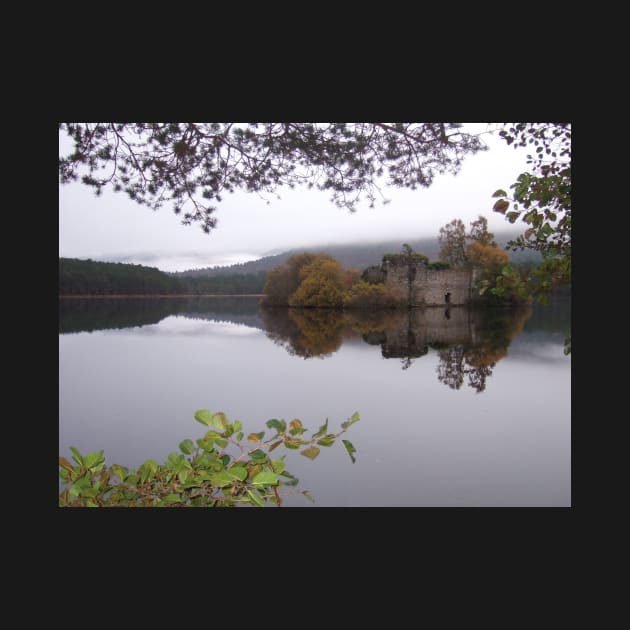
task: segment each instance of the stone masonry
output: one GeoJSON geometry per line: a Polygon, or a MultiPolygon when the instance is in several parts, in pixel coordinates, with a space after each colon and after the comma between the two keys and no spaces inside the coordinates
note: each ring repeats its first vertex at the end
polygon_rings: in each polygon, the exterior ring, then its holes
{"type": "Polygon", "coordinates": [[[475,271],[466,269],[449,269],[439,270],[429,269],[424,261],[418,260],[409,262],[384,258],[382,268],[385,274],[385,286],[397,289],[408,295],[409,306],[433,306],[466,305],[474,299],[475,271]]]}

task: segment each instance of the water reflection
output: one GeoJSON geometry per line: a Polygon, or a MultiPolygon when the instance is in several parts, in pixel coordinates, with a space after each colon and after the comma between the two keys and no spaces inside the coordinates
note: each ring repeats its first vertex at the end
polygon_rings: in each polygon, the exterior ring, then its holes
{"type": "Polygon", "coordinates": [[[157,324],[165,318],[174,315],[179,315],[190,318],[232,322],[262,328],[262,323],[258,314],[259,297],[247,298],[198,298],[194,297],[174,298],[59,298],[59,333],[93,332],[98,330],[119,329],[157,324]]]}
{"type": "Polygon", "coordinates": [[[415,309],[338,311],[327,309],[294,309],[261,307],[257,298],[166,298],[154,299],[132,298],[128,299],[61,299],[59,305],[59,332],[63,333],[134,327],[155,324],[172,314],[188,318],[244,324],[264,331],[267,337],[292,355],[306,359],[331,357],[346,340],[361,340],[367,344],[380,347],[382,357],[386,359],[400,359],[402,369],[406,370],[433,349],[440,360],[436,369],[438,381],[456,391],[466,383],[477,392],[483,392],[494,367],[505,356],[511,342],[522,330],[525,323],[532,315],[531,305],[515,309],[472,309],[464,307],[415,309]]]}
{"type": "Polygon", "coordinates": [[[506,356],[509,344],[522,330],[524,324],[532,313],[531,305],[517,309],[470,309],[463,307],[444,309],[439,308],[404,310],[355,311],[342,312],[318,309],[261,309],[261,314],[268,337],[292,354],[306,358],[331,356],[346,339],[360,338],[367,344],[380,346],[382,356],[387,359],[400,358],[402,370],[408,369],[414,361],[428,354],[430,348],[436,350],[439,358],[437,370],[438,380],[453,389],[460,389],[466,377],[469,386],[479,392],[485,391],[487,380],[497,362],[506,356]]]}
{"type": "Polygon", "coordinates": [[[328,309],[296,309],[261,307],[260,312],[267,336],[278,345],[284,348],[289,354],[302,357],[306,359],[316,357],[324,358],[330,356],[339,349],[344,339],[348,337],[348,333],[346,329],[347,313],[328,309]]]}
{"type": "MultiPolygon", "coordinates": [[[[570,299],[546,305],[532,304],[532,312],[495,309],[475,312],[453,306],[448,310],[337,313],[329,311],[261,311],[257,298],[220,298],[154,299],[64,300],[60,305],[60,331],[77,334],[59,334],[59,454],[69,457],[71,444],[84,453],[104,449],[108,462],[137,467],[148,458],[163,462],[182,440],[203,435],[203,428],[191,418],[196,408],[223,410],[253,431],[264,431],[269,418],[300,418],[313,429],[330,417],[330,427],[359,410],[361,418],[348,436],[360,455],[352,465],[344,449],[323,449],[317,461],[288,452],[287,466],[316,499],[316,506],[484,507],[571,506],[571,360],[561,352],[571,313],[570,299]],[[94,333],[79,331],[144,326],[94,333]]],[[[312,505],[302,497],[295,497],[296,508],[312,505]]]]}

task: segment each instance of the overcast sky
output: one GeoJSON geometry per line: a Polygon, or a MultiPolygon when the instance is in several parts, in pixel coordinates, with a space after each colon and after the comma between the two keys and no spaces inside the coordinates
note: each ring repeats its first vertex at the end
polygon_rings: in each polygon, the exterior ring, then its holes
{"type": "MultiPolygon", "coordinates": [[[[459,175],[437,175],[431,187],[414,190],[383,188],[383,195],[392,201],[384,207],[379,200],[372,209],[364,201],[354,213],[338,208],[329,200],[330,193],[302,188],[279,190],[280,199],[266,193],[269,204],[256,194],[239,192],[225,195],[214,215],[218,220],[217,228],[205,235],[198,225],[183,226],[178,216],[166,205],[157,211],[132,202],[125,193],[106,191],[98,198],[90,188],[78,183],[59,185],[59,256],[148,265],[168,272],[248,261],[265,255],[308,246],[401,239],[401,243],[424,237],[437,237],[440,228],[455,218],[462,219],[467,226],[481,214],[487,218],[490,230],[496,232],[515,229],[503,216],[492,211],[492,193],[499,188],[507,190],[521,172],[527,170],[525,149],[509,147],[496,133],[482,136],[490,150],[465,157],[459,175]]],[[[485,122],[466,125],[466,130],[478,132],[487,130],[485,122]]],[[[60,154],[72,143],[60,135],[60,154]]]]}

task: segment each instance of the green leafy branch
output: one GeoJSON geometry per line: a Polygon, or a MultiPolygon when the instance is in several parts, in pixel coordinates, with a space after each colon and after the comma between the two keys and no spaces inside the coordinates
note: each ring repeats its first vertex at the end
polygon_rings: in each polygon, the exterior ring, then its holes
{"type": "MultiPolygon", "coordinates": [[[[341,424],[341,430],[335,433],[328,433],[328,420],[309,438],[304,437],[307,430],[299,419],[293,419],[287,424],[286,420],[270,419],[266,424],[274,433],[264,442],[265,432],[251,433],[245,438],[242,423],[237,420],[230,422],[223,412],[213,413],[205,409],[194,412],[196,421],[211,429],[195,442],[187,438],[179,444],[179,452],[171,452],[162,466],[152,459],[145,461],[136,471],[116,464],[108,467],[102,450],[84,456],[74,447],[70,447],[74,465],[64,457],[59,457],[59,473],[65,487],[59,496],[59,506],[64,507],[230,507],[244,505],[263,507],[269,504],[280,507],[285,496],[300,493],[313,502],[314,500],[307,490],[296,491],[299,480],[286,469],[285,455],[272,460],[270,453],[281,446],[291,450],[299,450],[302,455],[313,460],[320,454],[320,447],[331,447],[360,417],[356,412],[346,421],[341,424]],[[282,488],[290,488],[289,492],[282,492],[282,488]]],[[[354,464],[356,450],[350,441],[343,439],[342,443],[354,464]]]]}

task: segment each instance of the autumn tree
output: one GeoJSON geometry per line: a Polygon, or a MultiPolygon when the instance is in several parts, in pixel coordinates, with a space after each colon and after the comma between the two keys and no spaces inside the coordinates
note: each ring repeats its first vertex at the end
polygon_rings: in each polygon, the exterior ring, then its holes
{"type": "Polygon", "coordinates": [[[318,254],[308,253],[305,253],[297,255],[291,256],[285,263],[275,268],[267,273],[266,280],[263,290],[264,295],[263,304],[270,305],[280,305],[284,306],[288,305],[290,296],[296,291],[299,286],[301,281],[300,272],[302,268],[318,258],[318,254]]]}
{"type": "Polygon", "coordinates": [[[362,280],[356,284],[345,294],[343,303],[345,308],[394,308],[403,306],[408,304],[407,296],[398,289],[387,287],[382,283],[371,283],[362,280]]]}
{"type": "Polygon", "coordinates": [[[199,223],[206,233],[215,228],[217,222],[214,213],[224,194],[239,190],[258,193],[274,193],[278,187],[303,185],[332,192],[332,200],[337,206],[354,211],[358,202],[364,198],[373,206],[378,194],[386,202],[377,181],[384,180],[385,185],[414,189],[431,185],[436,174],[458,172],[464,157],[487,148],[477,136],[463,132],[461,123],[195,123],[65,123],[59,123],[59,132],[71,139],[74,149],[59,158],[58,169],[61,183],[80,181],[100,194],[103,189],[124,192],[137,203],[156,209],[168,203],[178,215],[183,211],[183,224],[199,223]]]}
{"type": "Polygon", "coordinates": [[[482,244],[477,242],[472,242],[466,249],[466,257],[469,264],[477,267],[486,273],[498,272],[502,267],[508,263],[509,259],[509,254],[500,248],[495,246],[482,244]]]}
{"type": "Polygon", "coordinates": [[[341,308],[343,304],[344,289],[342,283],[343,270],[339,262],[328,256],[318,256],[311,262],[301,268],[299,273],[300,284],[296,291],[289,297],[289,306],[300,307],[341,308]]]}
{"type": "Polygon", "coordinates": [[[453,219],[452,221],[440,229],[438,239],[440,246],[439,259],[455,267],[464,265],[466,261],[466,233],[464,223],[459,219],[453,219]]]}
{"type": "Polygon", "coordinates": [[[479,215],[477,220],[471,222],[470,226],[470,230],[466,238],[473,243],[477,243],[484,246],[488,246],[497,247],[497,244],[494,239],[494,234],[488,230],[488,224],[487,220],[484,216],[479,215]]]}

